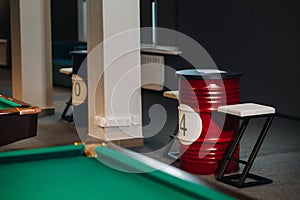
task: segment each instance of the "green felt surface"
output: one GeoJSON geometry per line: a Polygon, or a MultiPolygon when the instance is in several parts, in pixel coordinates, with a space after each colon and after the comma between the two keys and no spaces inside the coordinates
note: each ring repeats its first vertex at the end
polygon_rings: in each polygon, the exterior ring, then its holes
{"type": "MultiPolygon", "coordinates": [[[[12,200],[17,199],[28,199],[32,200],[37,199],[49,200],[58,199],[141,199],[145,200],[162,199],[229,199],[229,197],[205,187],[181,180],[159,171],[142,174],[129,173],[116,170],[107,166],[96,159],[83,156],[80,147],[74,147],[76,153],[70,151],[70,146],[65,147],[40,149],[21,151],[0,153],[0,161],[2,160],[0,167],[0,198],[12,200]],[[18,159],[27,155],[33,156],[25,161],[12,162],[11,158],[18,159]],[[47,159],[45,159],[39,156],[45,154],[47,159]],[[72,154],[64,153],[65,151],[72,154]],[[49,157],[53,154],[53,158],[49,157]]],[[[102,153],[104,157],[109,155],[117,162],[122,162],[127,165],[130,161],[130,166],[142,170],[149,170],[148,166],[127,156],[113,150],[101,147],[96,149],[97,153],[102,153]]]]}
{"type": "Polygon", "coordinates": [[[23,106],[19,104],[8,100],[6,98],[0,97],[0,110],[11,108],[16,107],[20,107],[23,106]]]}

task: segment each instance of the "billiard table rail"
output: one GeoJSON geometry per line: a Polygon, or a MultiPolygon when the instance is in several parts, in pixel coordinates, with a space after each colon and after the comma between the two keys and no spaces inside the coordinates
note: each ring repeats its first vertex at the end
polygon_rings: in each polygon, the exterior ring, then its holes
{"type": "MultiPolygon", "coordinates": [[[[122,173],[135,172],[137,173],[132,173],[131,178],[138,177],[150,181],[154,184],[162,187],[169,191],[173,191],[178,193],[183,194],[192,199],[251,199],[249,197],[242,194],[231,191],[220,186],[209,183],[190,174],[181,170],[140,154],[119,147],[109,143],[103,143],[99,145],[93,145],[94,151],[97,155],[97,158],[91,157],[88,159],[98,159],[101,166],[105,165],[109,168],[117,169],[123,171],[122,173]]],[[[63,160],[67,157],[72,157],[83,156],[85,153],[83,144],[79,144],[75,145],[61,146],[44,148],[21,150],[5,152],[0,153],[0,166],[6,165],[10,166],[14,163],[18,164],[22,162],[26,163],[31,162],[40,161],[59,158],[63,160]]],[[[101,170],[107,171],[102,166],[101,170]]],[[[149,188],[149,193],[151,192],[151,188],[149,188]]],[[[59,163],[59,159],[55,161],[59,163]]],[[[124,194],[124,198],[126,198],[126,194],[124,194]]]]}
{"type": "Polygon", "coordinates": [[[179,190],[185,190],[184,192],[189,194],[197,199],[199,193],[201,193],[209,199],[226,199],[225,196],[220,196],[213,191],[217,191],[230,197],[230,199],[242,199],[247,200],[252,198],[243,194],[236,192],[216,184],[214,184],[182,170],[168,164],[159,161],[154,159],[121,147],[109,142],[105,143],[101,143],[101,145],[93,145],[94,151],[97,156],[97,159],[103,163],[117,170],[124,171],[130,173],[136,173],[147,177],[175,188],[179,190]],[[182,188],[182,184],[186,186],[185,188],[182,188]],[[216,196],[208,197],[212,194],[216,196]],[[201,188],[197,187],[201,185],[201,188]],[[202,193],[208,193],[207,195],[202,193]]]}
{"type": "MultiPolygon", "coordinates": [[[[4,105],[2,106],[5,108],[2,108],[0,114],[1,115],[5,115],[14,113],[18,113],[19,115],[34,114],[41,112],[41,108],[40,108],[36,106],[32,106],[29,104],[16,99],[5,96],[0,94],[0,105],[4,105]]],[[[1,109],[1,106],[0,107],[1,109]]]]}
{"type": "Polygon", "coordinates": [[[0,115],[16,114],[20,115],[37,114],[42,111],[41,110],[39,107],[34,107],[30,106],[32,107],[26,107],[16,108],[12,108],[6,109],[1,111],[0,115]]]}

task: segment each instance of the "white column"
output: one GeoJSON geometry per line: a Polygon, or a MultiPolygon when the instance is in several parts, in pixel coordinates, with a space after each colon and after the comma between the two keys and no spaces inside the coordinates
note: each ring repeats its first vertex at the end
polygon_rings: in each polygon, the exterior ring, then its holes
{"type": "Polygon", "coordinates": [[[22,100],[31,104],[42,108],[45,114],[52,114],[54,111],[52,97],[52,72],[51,49],[51,25],[50,0],[10,0],[11,14],[11,33],[12,55],[12,76],[13,96],[18,99],[22,100]]]}
{"type": "Polygon", "coordinates": [[[94,137],[116,142],[124,146],[137,146],[143,144],[143,140],[141,124],[141,92],[140,87],[141,83],[140,62],[140,33],[138,29],[140,25],[139,16],[139,0],[88,0],[87,4],[88,22],[88,83],[88,98],[89,134],[94,137]]]}

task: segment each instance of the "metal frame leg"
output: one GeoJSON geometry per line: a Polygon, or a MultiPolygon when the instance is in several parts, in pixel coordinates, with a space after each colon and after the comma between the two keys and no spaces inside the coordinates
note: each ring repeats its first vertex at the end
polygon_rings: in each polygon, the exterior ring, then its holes
{"type": "Polygon", "coordinates": [[[61,116],[61,119],[65,120],[69,122],[72,122],[73,120],[73,116],[72,112],[68,117],[67,115],[68,109],[69,111],[70,106],[72,106],[72,96],[71,96],[68,102],[65,103],[67,104],[61,116]]]}
{"type": "Polygon", "coordinates": [[[164,151],[164,156],[169,156],[175,159],[176,159],[180,158],[173,155],[170,155],[170,152],[169,152],[175,141],[178,134],[178,130],[179,130],[178,126],[177,126],[173,134],[174,135],[170,135],[170,138],[167,146],[165,150],[164,151]]]}
{"type": "Polygon", "coordinates": [[[216,178],[219,179],[223,177],[231,160],[227,158],[232,158],[233,155],[244,133],[248,125],[250,119],[248,118],[247,118],[243,120],[241,125],[238,131],[234,134],[233,139],[228,146],[227,150],[223,156],[223,159],[222,159],[218,169],[217,170],[217,174],[216,178]]]}
{"type": "Polygon", "coordinates": [[[266,135],[273,120],[274,116],[269,116],[266,121],[264,125],[262,130],[261,131],[254,147],[252,151],[245,167],[244,168],[239,181],[238,184],[238,185],[242,186],[242,185],[245,181],[248,174],[251,168],[256,157],[261,146],[266,135]]]}
{"type": "Polygon", "coordinates": [[[237,132],[237,139],[236,139],[232,141],[228,151],[224,155],[220,167],[217,171],[216,179],[222,182],[238,187],[246,187],[272,183],[273,181],[269,179],[249,173],[250,170],[256,157],[265,137],[267,133],[274,118],[274,115],[269,115],[265,122],[265,123],[262,129],[251,153],[246,163],[246,161],[239,160],[232,158],[233,153],[235,150],[243,134],[250,119],[251,118],[245,118],[240,128],[240,131],[237,132]],[[245,166],[242,173],[228,176],[224,176],[225,173],[227,168],[230,161],[239,162],[237,163],[245,164],[245,166]],[[246,178],[250,178],[256,181],[245,183],[246,178]],[[243,123],[246,122],[246,125],[243,123]]]}

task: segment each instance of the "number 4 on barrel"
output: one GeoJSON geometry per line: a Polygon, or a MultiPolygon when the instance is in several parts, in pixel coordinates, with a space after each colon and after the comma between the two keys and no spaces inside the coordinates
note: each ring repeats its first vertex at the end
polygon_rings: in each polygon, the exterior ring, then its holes
{"type": "Polygon", "coordinates": [[[180,130],[184,131],[183,132],[183,136],[187,135],[186,134],[187,128],[186,129],[185,116],[187,114],[183,114],[180,122],[180,127],[179,125],[180,130]]]}
{"type": "Polygon", "coordinates": [[[183,104],[180,104],[178,108],[179,114],[179,135],[178,133],[179,141],[184,145],[189,145],[196,141],[200,136],[201,135],[202,127],[202,121],[199,114],[195,112],[192,108],[187,105],[183,104]]]}

